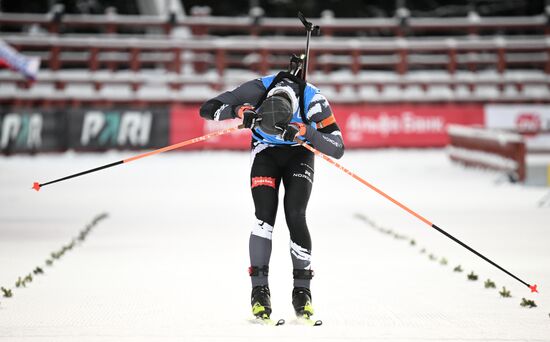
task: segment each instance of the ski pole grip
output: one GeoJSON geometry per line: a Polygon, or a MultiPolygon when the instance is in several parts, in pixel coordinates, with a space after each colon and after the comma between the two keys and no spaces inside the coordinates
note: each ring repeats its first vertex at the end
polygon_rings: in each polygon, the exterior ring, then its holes
{"type": "Polygon", "coordinates": [[[306,29],[306,31],[312,32],[315,35],[320,35],[320,27],[317,25],[313,25],[313,23],[309,22],[301,12],[298,12],[298,16],[300,20],[306,29]]]}
{"type": "Polygon", "coordinates": [[[312,31],[314,28],[312,23],[307,21],[307,20],[303,14],[304,13],[298,12],[298,16],[300,20],[306,29],[308,31],[312,31]]]}

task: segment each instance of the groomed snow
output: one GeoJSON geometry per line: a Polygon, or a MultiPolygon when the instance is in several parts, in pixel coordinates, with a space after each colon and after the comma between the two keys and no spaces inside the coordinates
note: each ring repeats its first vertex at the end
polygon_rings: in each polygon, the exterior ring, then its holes
{"type": "Polygon", "coordinates": [[[167,153],[45,187],[38,193],[30,189],[34,181],[43,182],[129,157],[136,152],[0,157],[0,286],[13,288],[14,298],[0,298],[0,341],[307,341],[550,341],[550,207],[537,207],[537,203],[549,190],[507,183],[498,173],[463,168],[450,162],[444,149],[347,151],[341,163],[529,283],[537,283],[541,293],[532,295],[527,288],[432,229],[321,159],[316,160],[315,184],[308,212],[310,230],[313,238],[313,263],[316,274],[312,287],[316,317],[324,320],[324,326],[314,328],[292,325],[291,288],[291,262],[288,250],[289,237],[281,210],[276,224],[270,276],[274,318],[285,318],[289,322],[283,327],[266,327],[249,324],[248,238],[254,214],[248,183],[249,154],[242,152],[217,152],[167,153]],[[110,217],[99,222],[83,244],[72,250],[51,267],[43,266],[49,254],[70,241],[97,215],[106,211],[110,217]],[[415,240],[416,246],[375,230],[354,215],[363,214],[378,224],[415,240]],[[31,272],[38,265],[46,270],[24,289],[15,289],[15,280],[31,272]],[[520,307],[522,297],[534,300],[539,307],[531,309],[520,307]],[[449,261],[447,267],[428,258],[429,253],[449,261]],[[483,283],[488,277],[496,283],[497,289],[485,289],[483,283]],[[513,298],[501,298],[497,291],[506,286],[513,298]],[[476,283],[465,279],[471,270],[480,276],[476,283]],[[460,263],[464,273],[451,271],[460,263]]]}

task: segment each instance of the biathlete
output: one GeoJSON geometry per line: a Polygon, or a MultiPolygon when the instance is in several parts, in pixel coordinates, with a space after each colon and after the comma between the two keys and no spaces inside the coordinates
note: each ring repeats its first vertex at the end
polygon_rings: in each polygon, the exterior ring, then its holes
{"type": "Polygon", "coordinates": [[[290,251],[293,267],[293,280],[292,303],[297,316],[309,318],[314,313],[310,285],[314,273],[311,267],[312,242],[306,221],[306,210],[314,179],[314,154],[298,144],[294,139],[299,139],[311,145],[323,153],[338,159],[342,157],[344,150],[342,135],[328,101],[315,86],[306,82],[290,70],[246,82],[231,91],[225,92],[205,102],[200,109],[200,116],[208,120],[221,120],[241,118],[244,126],[252,130],[250,185],[255,208],[255,221],[249,238],[250,274],[252,285],[251,302],[253,315],[259,318],[268,318],[272,312],[268,279],[270,257],[272,249],[272,234],[275,222],[279,198],[278,194],[281,181],[284,185],[284,209],[286,221],[290,234],[290,251]]]}

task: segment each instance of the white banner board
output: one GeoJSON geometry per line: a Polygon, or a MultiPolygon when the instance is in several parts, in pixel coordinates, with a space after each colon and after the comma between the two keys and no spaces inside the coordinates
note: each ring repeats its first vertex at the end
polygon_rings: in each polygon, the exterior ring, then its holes
{"type": "Polygon", "coordinates": [[[527,104],[523,105],[495,104],[489,104],[485,106],[484,114],[485,116],[485,124],[486,128],[509,130],[521,133],[525,138],[528,150],[546,150],[550,151],[550,105],[535,105],[527,104]]]}

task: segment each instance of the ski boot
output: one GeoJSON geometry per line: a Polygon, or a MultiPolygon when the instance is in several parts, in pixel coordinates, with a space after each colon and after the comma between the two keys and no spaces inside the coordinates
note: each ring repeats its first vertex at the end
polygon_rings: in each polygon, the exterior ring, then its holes
{"type": "Polygon", "coordinates": [[[314,314],[312,305],[311,292],[309,288],[303,287],[294,287],[292,294],[292,303],[297,317],[302,318],[308,318],[314,314]]]}
{"type": "Polygon", "coordinates": [[[256,286],[252,289],[251,298],[252,312],[255,317],[265,319],[269,319],[271,312],[272,312],[270,298],[270,291],[267,285],[261,286],[256,286]]]}

